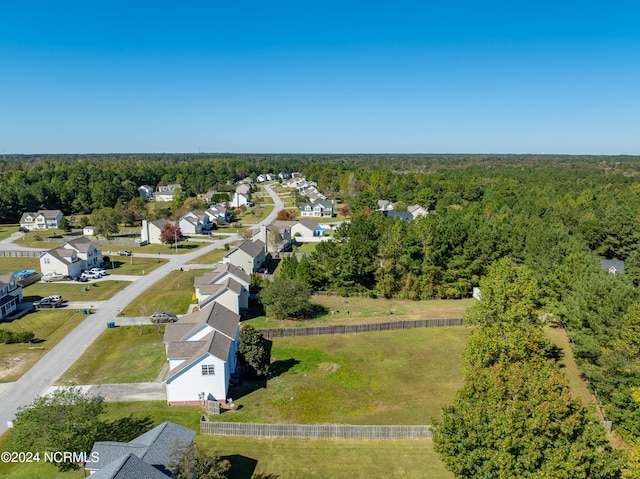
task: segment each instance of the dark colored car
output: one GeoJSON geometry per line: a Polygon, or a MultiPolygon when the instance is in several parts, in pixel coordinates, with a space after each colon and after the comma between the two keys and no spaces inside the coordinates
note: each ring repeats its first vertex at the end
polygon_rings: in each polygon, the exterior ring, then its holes
{"type": "Polygon", "coordinates": [[[150,318],[152,323],[156,324],[159,323],[164,323],[175,322],[179,319],[176,315],[165,312],[157,312],[152,314],[150,318]]]}
{"type": "Polygon", "coordinates": [[[26,233],[30,231],[27,228],[23,227],[19,227],[18,230],[18,232],[26,233]]]}
{"type": "Polygon", "coordinates": [[[81,276],[74,276],[72,279],[77,282],[87,282],[89,281],[88,278],[81,276]]]}
{"type": "Polygon", "coordinates": [[[34,308],[38,309],[51,308],[57,308],[62,305],[62,301],[60,297],[60,299],[47,297],[33,303],[34,308]]]}

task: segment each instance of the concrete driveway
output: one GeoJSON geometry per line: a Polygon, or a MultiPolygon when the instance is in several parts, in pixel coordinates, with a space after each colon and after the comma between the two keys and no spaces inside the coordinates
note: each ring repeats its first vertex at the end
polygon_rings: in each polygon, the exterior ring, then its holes
{"type": "MultiPolygon", "coordinates": [[[[150,383],[111,384],[76,386],[89,395],[100,395],[104,396],[106,401],[114,402],[129,401],[142,401],[161,400],[166,401],[166,387],[163,382],[154,382],[150,383]]],[[[50,393],[60,388],[59,386],[52,386],[45,393],[50,393]]]]}

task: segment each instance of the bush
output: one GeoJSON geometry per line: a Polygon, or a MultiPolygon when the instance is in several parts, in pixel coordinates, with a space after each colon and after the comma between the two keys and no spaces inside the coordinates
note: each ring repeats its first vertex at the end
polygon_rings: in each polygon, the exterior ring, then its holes
{"type": "Polygon", "coordinates": [[[8,344],[25,343],[31,343],[35,338],[34,333],[29,331],[18,332],[14,332],[4,329],[0,329],[0,343],[8,344]]]}

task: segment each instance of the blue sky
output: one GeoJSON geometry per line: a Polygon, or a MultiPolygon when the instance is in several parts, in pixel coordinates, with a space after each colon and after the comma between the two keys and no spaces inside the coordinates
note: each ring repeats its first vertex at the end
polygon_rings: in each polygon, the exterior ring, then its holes
{"type": "Polygon", "coordinates": [[[0,2],[0,148],[7,153],[200,152],[265,153],[486,153],[640,154],[640,5],[635,2],[496,2],[322,1],[223,2],[194,0],[62,1],[0,2]]]}

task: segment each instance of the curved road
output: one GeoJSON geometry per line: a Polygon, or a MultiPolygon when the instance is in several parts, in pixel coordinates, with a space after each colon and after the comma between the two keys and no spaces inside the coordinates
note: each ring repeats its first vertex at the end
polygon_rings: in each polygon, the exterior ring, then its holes
{"type": "MultiPolygon", "coordinates": [[[[45,393],[64,372],[74,363],[104,330],[107,322],[114,320],[117,313],[142,293],[151,285],[160,280],[170,272],[179,268],[199,256],[237,239],[233,236],[217,241],[194,252],[173,256],[167,255],[168,262],[130,285],[105,302],[96,313],[89,316],[72,331],[17,381],[0,392],[0,435],[7,430],[7,422],[13,420],[19,408],[28,405],[39,395],[45,393]]],[[[283,203],[270,186],[264,185],[267,191],[274,201],[275,206],[271,214],[256,226],[273,223],[278,213],[283,207],[283,203]]]]}

